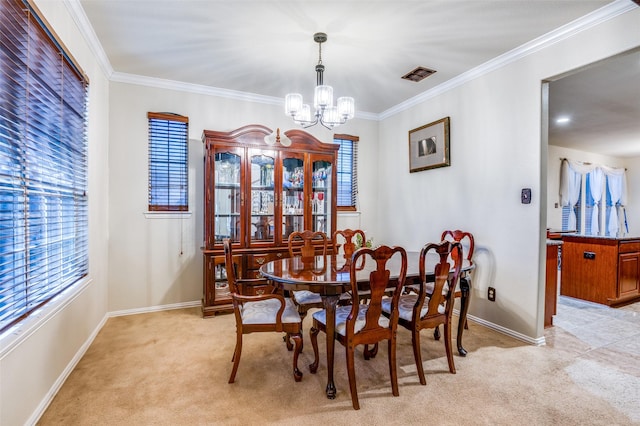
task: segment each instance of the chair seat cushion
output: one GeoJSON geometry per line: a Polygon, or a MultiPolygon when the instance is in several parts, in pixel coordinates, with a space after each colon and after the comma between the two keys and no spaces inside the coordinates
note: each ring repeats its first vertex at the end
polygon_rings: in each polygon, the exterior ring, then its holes
{"type": "MultiPolygon", "coordinates": [[[[293,300],[296,304],[301,305],[321,305],[323,304],[321,296],[317,293],[306,290],[293,291],[293,300]]],[[[351,298],[350,293],[344,293],[340,295],[340,300],[350,300],[351,298]]]]}
{"type": "Polygon", "coordinates": [[[295,302],[300,305],[317,304],[322,304],[321,296],[317,293],[307,290],[293,291],[293,298],[295,302]]]}
{"type": "MultiPolygon", "coordinates": [[[[346,320],[351,311],[352,307],[350,306],[338,306],[336,309],[336,315],[335,328],[336,332],[342,335],[346,335],[346,320]]],[[[369,306],[365,304],[358,304],[359,309],[357,319],[354,328],[354,332],[356,333],[364,328],[366,321],[366,313],[369,306]]],[[[326,310],[322,310],[314,313],[313,318],[319,322],[326,325],[326,310]]],[[[381,315],[378,322],[381,327],[388,328],[389,326],[389,319],[382,315],[381,315]]]]}
{"type": "MultiPolygon", "coordinates": [[[[413,309],[419,297],[415,294],[408,294],[406,295],[401,295],[399,299],[398,312],[400,318],[410,322],[413,317],[413,309]]],[[[391,313],[391,306],[392,298],[383,298],[381,306],[383,311],[387,313],[391,313]]],[[[423,318],[428,312],[429,297],[425,297],[425,300],[419,317],[423,318]]],[[[441,305],[438,305],[438,313],[443,314],[445,311],[445,307],[441,305]]]]}
{"type": "MultiPolygon", "coordinates": [[[[243,304],[241,309],[242,321],[245,324],[276,324],[276,316],[281,304],[278,299],[273,298],[265,300],[253,302],[247,302],[243,304]]],[[[301,318],[291,299],[285,298],[285,308],[282,315],[282,323],[301,323],[301,318]]]]}

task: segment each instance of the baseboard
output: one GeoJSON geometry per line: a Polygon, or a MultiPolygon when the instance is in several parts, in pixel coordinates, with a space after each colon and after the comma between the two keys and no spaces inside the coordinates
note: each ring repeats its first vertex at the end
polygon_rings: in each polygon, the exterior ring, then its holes
{"type": "Polygon", "coordinates": [[[153,312],[185,308],[198,307],[203,303],[199,300],[198,301],[184,302],[172,304],[147,307],[116,311],[109,312],[107,317],[114,317],[153,312]]]}
{"type": "MultiPolygon", "coordinates": [[[[471,321],[484,326],[493,330],[509,336],[526,343],[531,344],[537,346],[541,346],[547,344],[544,336],[537,338],[532,338],[523,334],[507,328],[474,316],[472,315],[467,315],[467,319],[471,321]]],[[[454,312],[460,314],[455,309],[454,312]]]]}

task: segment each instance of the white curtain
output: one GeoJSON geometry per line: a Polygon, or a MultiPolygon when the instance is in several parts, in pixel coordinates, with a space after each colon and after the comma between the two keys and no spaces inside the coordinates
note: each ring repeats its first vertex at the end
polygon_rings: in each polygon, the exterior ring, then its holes
{"type": "Polygon", "coordinates": [[[608,224],[609,235],[614,236],[619,232],[620,226],[620,217],[618,213],[619,205],[623,208],[627,201],[626,174],[625,169],[617,169],[606,167],[602,168],[608,179],[609,194],[610,192],[612,206],[608,224]]]}
{"type": "Polygon", "coordinates": [[[599,235],[599,205],[602,197],[603,181],[603,172],[601,168],[596,168],[589,173],[590,183],[590,189],[591,195],[594,201],[594,206],[592,211],[591,224],[591,235],[599,235]]]}
{"type": "Polygon", "coordinates": [[[620,228],[621,219],[618,210],[627,204],[627,189],[626,172],[624,168],[616,168],[595,165],[588,163],[563,159],[561,165],[560,188],[560,202],[562,207],[571,206],[571,211],[569,217],[568,229],[577,229],[577,218],[574,210],[580,196],[582,175],[590,173],[591,195],[594,200],[594,208],[592,214],[591,230],[592,234],[598,234],[600,226],[598,219],[601,202],[601,197],[605,174],[608,179],[608,187],[613,205],[607,226],[610,235],[615,236],[620,228]]]}
{"type": "Polygon", "coordinates": [[[561,201],[563,206],[569,206],[570,210],[568,228],[570,230],[576,230],[577,226],[577,220],[576,213],[574,208],[578,201],[580,195],[581,183],[581,175],[578,173],[565,161],[563,164],[561,180],[561,191],[564,191],[561,195],[561,201]]]}
{"type": "Polygon", "coordinates": [[[571,211],[569,217],[568,230],[577,230],[577,219],[574,207],[577,203],[580,196],[582,175],[590,172],[594,170],[596,166],[579,162],[564,159],[561,167],[560,192],[560,197],[562,206],[571,206],[571,211]]]}

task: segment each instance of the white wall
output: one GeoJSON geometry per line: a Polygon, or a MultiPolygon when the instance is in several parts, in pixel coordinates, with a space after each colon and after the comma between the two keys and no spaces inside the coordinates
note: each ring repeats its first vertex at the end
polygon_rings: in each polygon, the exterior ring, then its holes
{"type": "Polygon", "coordinates": [[[628,193],[628,202],[626,208],[627,218],[627,222],[630,234],[636,235],[640,235],[640,157],[626,160],[628,193]]]}
{"type": "MultiPolygon", "coordinates": [[[[109,271],[109,311],[127,311],[171,304],[199,303],[202,296],[202,256],[200,248],[203,244],[203,146],[201,139],[203,129],[229,131],[251,123],[263,124],[272,129],[279,127],[285,131],[297,127],[283,112],[283,105],[250,103],[194,93],[189,93],[125,83],[111,83],[111,92],[109,157],[111,170],[118,171],[110,175],[109,214],[110,218],[109,271]],[[178,113],[189,117],[189,148],[190,152],[189,193],[190,217],[181,219],[170,218],[150,219],[144,215],[147,209],[148,144],[147,111],[178,113]]],[[[376,183],[376,169],[370,167],[377,155],[377,121],[355,119],[339,128],[339,133],[359,135],[360,188],[362,216],[352,215],[338,221],[338,225],[359,223],[364,229],[373,229],[375,224],[376,183]]],[[[315,127],[308,130],[321,141],[332,142],[333,132],[322,128],[315,127]]]]}
{"type": "Polygon", "coordinates": [[[80,358],[102,325],[107,313],[107,296],[108,186],[108,150],[109,142],[108,101],[108,81],[67,11],[63,2],[36,1],[38,7],[90,79],[89,102],[88,150],[89,172],[89,276],[83,284],[54,303],[50,303],[37,314],[23,322],[20,328],[0,340],[0,425],[32,424],[48,404],[63,381],[80,358]]]}
{"type": "Polygon", "coordinates": [[[442,229],[457,228],[471,231],[476,238],[477,268],[474,278],[470,315],[537,340],[543,335],[544,267],[543,256],[547,210],[546,188],[547,150],[541,143],[542,82],[560,74],[640,45],[640,10],[636,9],[575,35],[478,78],[440,94],[408,110],[385,119],[380,123],[379,182],[379,218],[388,218],[386,225],[378,227],[383,241],[404,245],[407,249],[417,249],[425,242],[439,239],[442,229]],[[408,172],[407,131],[446,116],[451,117],[451,166],[412,174],[408,172]],[[520,204],[520,191],[524,187],[532,188],[532,204],[520,204]],[[486,301],[487,286],[496,287],[496,302],[486,301]]]}
{"type": "MultiPolygon", "coordinates": [[[[547,191],[547,228],[562,229],[562,208],[560,204],[559,190],[560,180],[561,158],[566,158],[574,161],[589,162],[593,164],[604,165],[611,167],[626,167],[626,163],[624,159],[608,156],[572,149],[564,148],[550,145],[548,148],[547,191]]],[[[630,188],[638,188],[635,185],[630,188]]]]}

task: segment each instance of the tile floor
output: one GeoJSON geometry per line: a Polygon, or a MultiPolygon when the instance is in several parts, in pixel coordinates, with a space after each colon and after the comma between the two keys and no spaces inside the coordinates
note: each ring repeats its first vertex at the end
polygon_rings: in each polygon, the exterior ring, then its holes
{"type": "Polygon", "coordinates": [[[590,345],[593,349],[619,344],[626,341],[635,336],[637,339],[630,340],[640,340],[640,302],[618,308],[612,308],[602,305],[562,296],[558,300],[557,313],[553,321],[554,326],[562,328],[590,345]]]}
{"type": "Polygon", "coordinates": [[[545,338],[548,346],[572,356],[573,362],[565,368],[571,380],[591,393],[607,401],[614,407],[629,417],[633,424],[640,424],[640,347],[640,302],[618,308],[612,308],[559,295],[556,315],[553,321],[554,326],[545,330],[545,338]]]}

